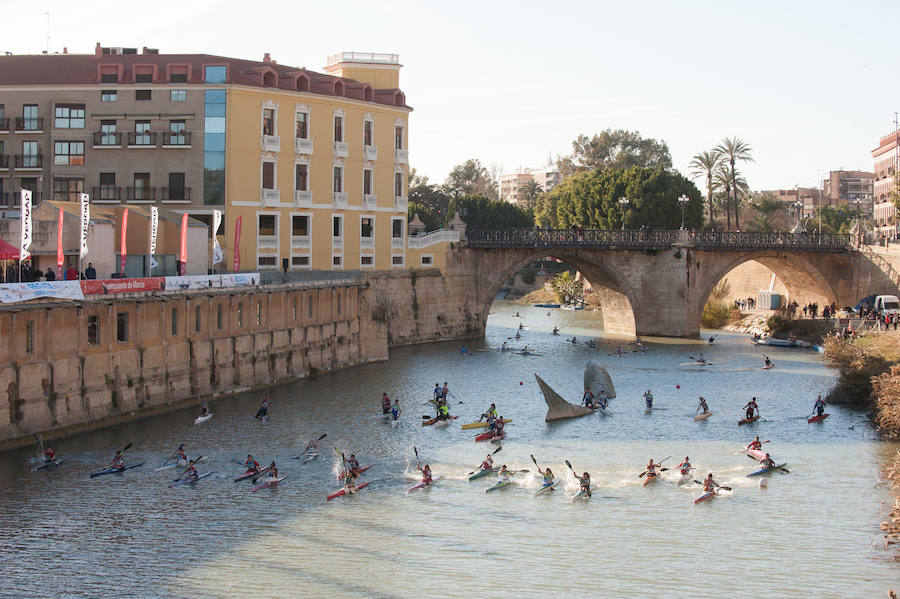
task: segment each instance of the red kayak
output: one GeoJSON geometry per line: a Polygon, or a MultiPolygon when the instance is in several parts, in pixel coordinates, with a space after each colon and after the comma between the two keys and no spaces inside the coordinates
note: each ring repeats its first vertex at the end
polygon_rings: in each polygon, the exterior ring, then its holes
{"type": "Polygon", "coordinates": [[[821,415],[819,415],[811,417],[807,419],[808,423],[820,422],[826,419],[830,414],[828,413],[824,413],[821,415]]]}
{"type": "Polygon", "coordinates": [[[738,422],[739,426],[746,424],[749,424],[754,422],[760,418],[760,416],[753,416],[755,417],[742,419],[738,422]]]}
{"type": "MultiPolygon", "coordinates": [[[[326,501],[330,501],[338,497],[345,495],[347,492],[346,488],[342,488],[342,489],[326,497],[326,501]]],[[[366,482],[356,486],[356,490],[354,493],[359,490],[364,488],[370,484],[370,482],[366,482]]]]}
{"type": "MultiPolygon", "coordinates": [[[[480,434],[475,437],[475,441],[478,442],[493,440],[495,435],[495,431],[487,431],[480,434]]],[[[500,436],[501,440],[506,433],[501,432],[500,436]]]]}
{"type": "Polygon", "coordinates": [[[766,453],[760,450],[754,449],[746,449],[746,453],[749,457],[758,461],[765,459],[766,453]]]}

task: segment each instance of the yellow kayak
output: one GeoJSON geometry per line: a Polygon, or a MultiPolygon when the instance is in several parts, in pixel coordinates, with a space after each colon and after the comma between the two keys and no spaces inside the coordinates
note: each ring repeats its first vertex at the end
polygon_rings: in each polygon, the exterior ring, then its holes
{"type": "MultiPolygon", "coordinates": [[[[480,428],[485,428],[488,426],[487,422],[474,422],[470,423],[464,424],[460,428],[464,430],[480,428]]],[[[509,424],[513,419],[503,419],[504,424],[509,424]]]]}

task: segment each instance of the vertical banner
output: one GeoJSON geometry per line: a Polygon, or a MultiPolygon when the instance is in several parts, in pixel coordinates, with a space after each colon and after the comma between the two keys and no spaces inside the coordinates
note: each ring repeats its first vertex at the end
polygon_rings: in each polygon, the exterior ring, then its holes
{"type": "Polygon", "coordinates": [[[235,229],[234,249],[233,266],[234,273],[240,271],[240,256],[239,252],[242,221],[242,216],[238,216],[236,220],[235,229]]]}
{"type": "Polygon", "coordinates": [[[20,226],[21,239],[19,251],[19,257],[20,263],[29,258],[30,254],[29,249],[31,245],[33,236],[32,225],[32,191],[23,189],[21,192],[21,208],[20,217],[21,221],[20,226]]]}
{"type": "Polygon", "coordinates": [[[62,208],[59,208],[57,238],[57,280],[63,280],[63,266],[64,262],[63,243],[63,230],[64,212],[62,208]]]}
{"type": "Polygon", "coordinates": [[[81,215],[80,248],[79,257],[82,260],[88,253],[88,245],[87,241],[88,237],[88,230],[90,218],[89,198],[88,194],[80,193],[81,215]]]}
{"type": "Polygon", "coordinates": [[[150,270],[147,274],[152,277],[152,269],[156,267],[157,263],[155,257],[157,241],[158,225],[158,209],[155,205],[151,207],[150,236],[150,245],[149,249],[150,259],[150,270]]]}
{"type": "Polygon", "coordinates": [[[125,275],[127,252],[126,237],[128,217],[128,208],[124,208],[122,215],[120,249],[121,258],[120,259],[120,274],[124,279],[125,275]]]}
{"type": "Polygon", "coordinates": [[[214,265],[218,263],[223,262],[224,258],[223,252],[217,238],[217,232],[222,220],[222,213],[218,210],[214,210],[213,215],[213,228],[212,232],[213,244],[213,263],[214,265]]]}
{"type": "Polygon", "coordinates": [[[183,276],[186,274],[187,246],[188,214],[185,212],[182,216],[181,229],[180,256],[180,261],[181,265],[179,274],[183,276]]]}

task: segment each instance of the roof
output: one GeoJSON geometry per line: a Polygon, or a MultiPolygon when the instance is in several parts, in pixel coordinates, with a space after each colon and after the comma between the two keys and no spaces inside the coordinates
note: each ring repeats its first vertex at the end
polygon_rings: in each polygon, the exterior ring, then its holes
{"type": "Polygon", "coordinates": [[[255,61],[205,54],[50,54],[46,55],[0,55],[0,86],[55,85],[100,85],[103,68],[118,69],[119,83],[134,84],[136,71],[143,67],[155,67],[154,83],[169,83],[169,74],[172,67],[180,68],[180,74],[187,65],[189,75],[185,85],[203,84],[203,67],[209,65],[227,65],[227,84],[263,87],[341,97],[408,109],[403,92],[399,89],[374,89],[367,83],[308,70],[271,61],[255,61]]]}

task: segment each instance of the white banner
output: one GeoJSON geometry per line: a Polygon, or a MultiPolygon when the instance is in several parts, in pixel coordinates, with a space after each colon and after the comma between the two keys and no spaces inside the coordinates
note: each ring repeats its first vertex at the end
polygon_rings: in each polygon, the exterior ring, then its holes
{"type": "Polygon", "coordinates": [[[170,276],[164,277],[165,289],[169,291],[178,290],[186,290],[205,289],[213,287],[222,287],[222,280],[220,275],[193,275],[189,276],[170,276]]]}
{"type": "Polygon", "coordinates": [[[150,258],[150,264],[151,270],[157,266],[157,262],[155,259],[155,255],[157,242],[158,226],[158,208],[154,205],[151,209],[151,217],[150,246],[149,250],[150,258]]]}
{"type": "Polygon", "coordinates": [[[222,279],[222,287],[249,286],[258,285],[260,281],[260,277],[259,273],[236,273],[234,274],[225,274],[221,275],[222,279]]]}
{"type": "Polygon", "coordinates": [[[0,284],[0,303],[12,303],[41,298],[51,298],[77,300],[84,300],[84,295],[79,281],[57,281],[53,282],[41,282],[19,283],[0,284]]]}
{"type": "Polygon", "coordinates": [[[25,261],[30,255],[29,249],[32,243],[33,236],[32,223],[32,191],[23,189],[21,192],[20,233],[21,231],[20,254],[19,261],[25,261]]]}
{"type": "Polygon", "coordinates": [[[214,210],[213,215],[213,222],[212,237],[214,242],[213,255],[213,265],[224,261],[224,257],[222,249],[217,238],[217,232],[221,223],[222,217],[222,213],[218,210],[214,210]]]}
{"type": "Polygon", "coordinates": [[[81,212],[80,250],[79,258],[84,258],[88,253],[88,231],[90,219],[89,196],[85,193],[80,194],[81,212]]]}

